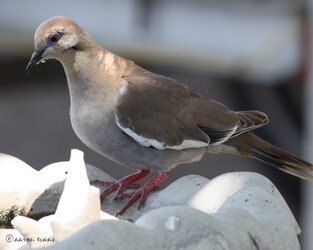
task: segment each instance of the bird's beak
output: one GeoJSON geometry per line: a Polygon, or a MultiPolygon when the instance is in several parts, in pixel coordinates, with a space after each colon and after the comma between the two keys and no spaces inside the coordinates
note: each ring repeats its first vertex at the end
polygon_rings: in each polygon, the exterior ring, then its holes
{"type": "Polygon", "coordinates": [[[38,64],[42,58],[42,54],[43,54],[46,48],[38,50],[35,50],[33,53],[30,60],[29,61],[26,67],[26,72],[29,73],[31,69],[32,69],[34,65],[38,64]]]}

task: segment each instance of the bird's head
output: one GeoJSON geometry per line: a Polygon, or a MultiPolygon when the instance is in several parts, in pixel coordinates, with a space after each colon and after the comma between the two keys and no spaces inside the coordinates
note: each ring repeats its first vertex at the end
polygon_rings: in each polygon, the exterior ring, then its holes
{"type": "Polygon", "coordinates": [[[31,58],[27,65],[26,70],[28,73],[32,68],[33,66],[39,63],[49,59],[60,59],[63,54],[67,51],[72,50],[78,50],[83,44],[83,38],[89,37],[80,26],[70,19],[66,17],[60,16],[55,17],[51,18],[39,25],[35,33],[34,40],[34,44],[35,50],[31,57],[31,58]]]}

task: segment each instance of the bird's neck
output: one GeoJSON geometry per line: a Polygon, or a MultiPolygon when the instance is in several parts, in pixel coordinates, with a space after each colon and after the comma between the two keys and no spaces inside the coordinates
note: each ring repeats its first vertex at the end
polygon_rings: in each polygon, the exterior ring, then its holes
{"type": "Polygon", "coordinates": [[[116,85],[119,84],[125,67],[125,60],[102,48],[98,45],[88,49],[74,51],[74,50],[68,52],[66,56],[60,60],[64,68],[67,78],[70,94],[72,104],[87,100],[96,96],[102,99],[106,99],[110,96],[114,95],[114,92],[118,91],[119,86],[116,85]]]}

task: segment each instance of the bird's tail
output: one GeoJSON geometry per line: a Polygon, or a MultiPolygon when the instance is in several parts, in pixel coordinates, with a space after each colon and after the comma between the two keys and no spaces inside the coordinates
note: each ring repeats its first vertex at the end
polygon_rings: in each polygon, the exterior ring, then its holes
{"type": "Polygon", "coordinates": [[[248,132],[241,135],[230,140],[227,144],[236,148],[238,152],[242,155],[250,157],[256,158],[272,166],[290,174],[299,177],[299,178],[313,180],[313,176],[305,172],[307,170],[313,170],[313,166],[312,164],[301,159],[288,153],[281,149],[267,142],[250,132],[248,132]]]}

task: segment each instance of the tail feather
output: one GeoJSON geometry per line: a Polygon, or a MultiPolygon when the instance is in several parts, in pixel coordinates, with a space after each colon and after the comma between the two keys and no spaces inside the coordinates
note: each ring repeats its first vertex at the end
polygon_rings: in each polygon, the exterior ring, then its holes
{"type": "Polygon", "coordinates": [[[232,140],[230,140],[228,144],[234,146],[237,150],[237,151],[243,155],[253,157],[262,161],[289,174],[299,177],[299,178],[313,180],[313,176],[310,174],[305,172],[305,170],[313,170],[313,165],[291,154],[286,152],[279,148],[263,140],[252,133],[248,132],[237,137],[232,140]]]}
{"type": "Polygon", "coordinates": [[[310,165],[307,165],[310,163],[307,163],[293,156],[286,153],[285,152],[285,156],[280,154],[279,158],[276,154],[265,152],[261,150],[254,148],[253,148],[249,151],[249,155],[250,155],[260,160],[281,170],[289,174],[294,175],[300,178],[305,179],[312,179],[313,181],[313,176],[304,172],[301,172],[302,169],[305,169],[312,170],[310,165]],[[292,158],[293,160],[289,159],[292,158]],[[288,157],[291,156],[290,158],[288,157]]]}

